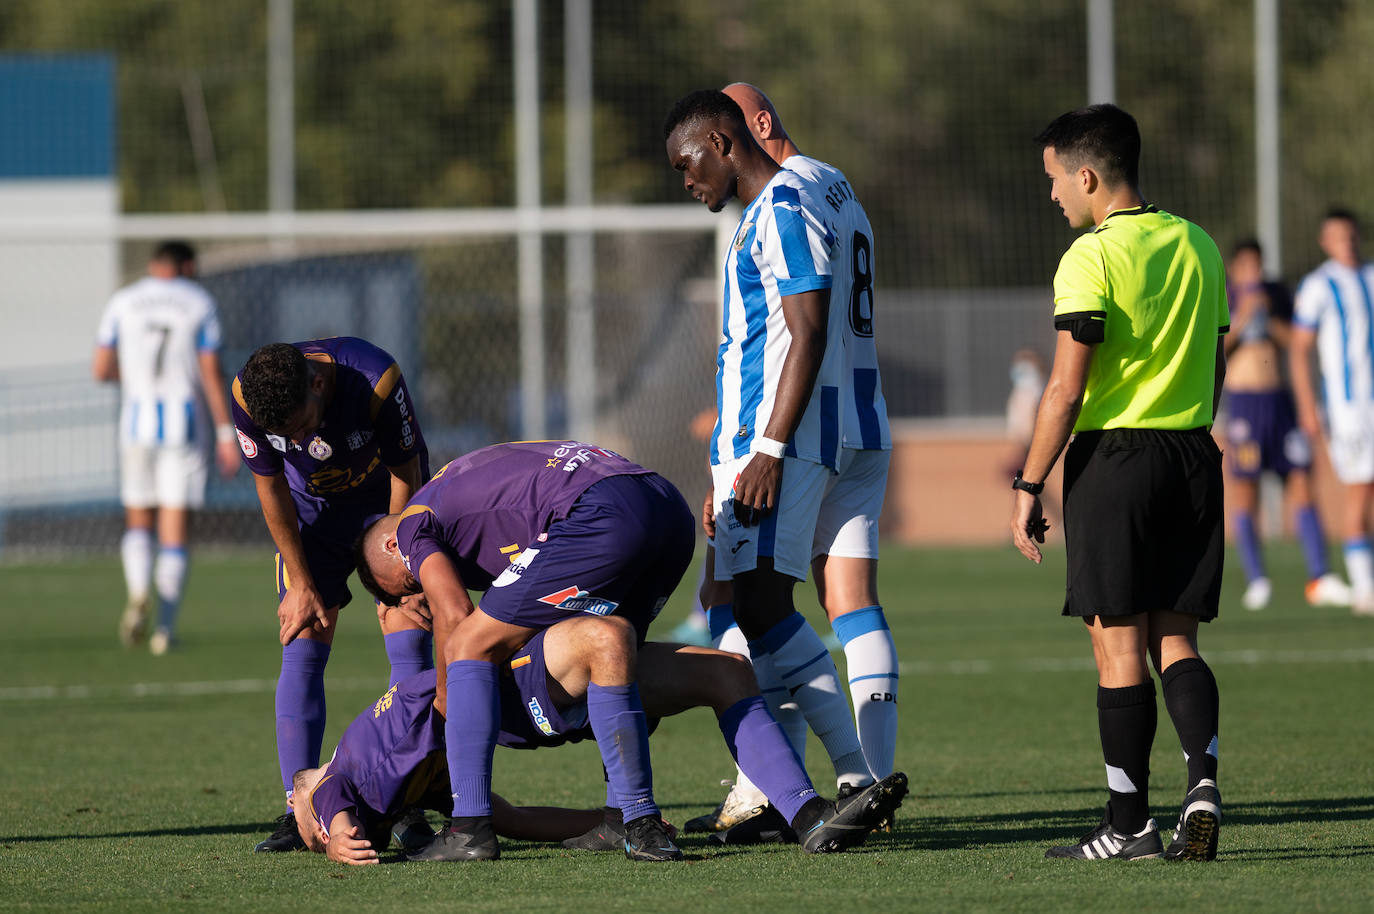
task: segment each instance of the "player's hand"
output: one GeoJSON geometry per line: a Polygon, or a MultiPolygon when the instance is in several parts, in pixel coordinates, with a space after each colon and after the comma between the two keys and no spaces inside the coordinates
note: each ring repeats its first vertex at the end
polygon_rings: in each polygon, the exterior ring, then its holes
{"type": "Polygon", "coordinates": [[[423,593],[402,596],[397,606],[389,606],[381,603],[377,603],[378,618],[385,631],[388,618],[392,613],[397,613],[427,632],[433,632],[433,615],[428,602],[423,593]]]}
{"type": "Polygon", "coordinates": [[[216,460],[221,474],[225,479],[234,477],[241,466],[242,458],[240,449],[236,441],[223,441],[216,444],[216,460]]]}
{"type": "Polygon", "coordinates": [[[1040,497],[1018,489],[1014,494],[1014,503],[1011,521],[1012,537],[1013,543],[1026,558],[1036,564],[1041,564],[1042,554],[1036,544],[1044,543],[1049,524],[1044,518],[1040,497]]]}
{"type": "Polygon", "coordinates": [[[783,459],[755,452],[735,481],[734,508],[736,518],[746,527],[759,523],[776,507],[780,490],[783,467],[783,459]]]}
{"type": "Polygon", "coordinates": [[[378,854],[369,841],[364,837],[360,826],[354,825],[345,832],[331,834],[326,850],[326,857],[335,862],[353,865],[378,864],[378,854]]]}
{"type": "Polygon", "coordinates": [[[311,585],[290,586],[285,596],[279,605],[278,614],[280,625],[279,639],[282,645],[287,645],[306,629],[317,625],[322,629],[327,629],[330,624],[328,612],[317,590],[311,585]]]}
{"type": "Polygon", "coordinates": [[[1322,436],[1323,432],[1320,418],[1315,408],[1300,408],[1298,412],[1298,425],[1307,438],[1310,446],[1315,446],[1322,436]]]}
{"type": "Polygon", "coordinates": [[[708,491],[704,499],[701,518],[702,522],[702,527],[708,539],[714,539],[716,531],[716,525],[714,505],[714,491],[708,491]]]}

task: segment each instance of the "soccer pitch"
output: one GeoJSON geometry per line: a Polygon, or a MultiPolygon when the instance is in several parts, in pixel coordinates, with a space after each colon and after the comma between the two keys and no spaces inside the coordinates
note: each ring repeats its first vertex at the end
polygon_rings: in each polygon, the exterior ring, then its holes
{"type": "MultiPolygon", "coordinates": [[[[0,799],[0,910],[75,910],[493,910],[1082,911],[1116,909],[1215,911],[1367,911],[1374,908],[1374,763],[1374,622],[1301,602],[1301,559],[1293,547],[1272,550],[1275,603],[1259,614],[1239,609],[1240,578],[1228,567],[1222,618],[1201,632],[1221,689],[1221,784],[1225,806],[1219,858],[1213,864],[1047,862],[1043,848],[1075,838],[1097,823],[1106,794],[1095,723],[1095,677],[1082,624],[1061,618],[1063,550],[1035,569],[1008,548],[977,550],[886,550],[880,587],[903,662],[898,763],[913,783],[892,835],[876,835],[857,853],[807,858],[794,846],[713,849],[699,836],[682,836],[685,864],[633,864],[619,856],[507,841],[495,863],[411,864],[388,852],[379,867],[347,868],[310,854],[254,855],[279,807],[272,710],[278,659],[270,557],[193,558],[180,650],[161,658],[119,648],[115,634],[123,587],[115,561],[0,567],[0,731],[5,749],[0,799]]],[[[652,740],[656,792],[667,817],[677,824],[714,806],[732,769],[709,710],[665,720],[652,740]]],[[[516,803],[596,807],[604,797],[596,747],[588,743],[540,752],[497,751],[494,788],[516,803]]],[[[388,667],[370,603],[357,598],[343,615],[329,666],[326,756],[349,720],[385,689],[388,667]]],[[[1161,701],[1151,780],[1152,810],[1163,830],[1171,829],[1184,788],[1181,753],[1161,701]]],[[[813,737],[807,765],[822,793],[834,788],[823,754],[813,737]]],[[[660,635],[685,615],[691,577],[655,625],[660,635]]],[[[809,617],[820,620],[808,587],[798,589],[809,617]]]]}

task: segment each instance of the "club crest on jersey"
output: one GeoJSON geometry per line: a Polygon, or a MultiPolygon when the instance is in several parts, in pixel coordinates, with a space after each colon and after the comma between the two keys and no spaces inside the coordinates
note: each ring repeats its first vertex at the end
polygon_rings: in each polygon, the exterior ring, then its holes
{"type": "Polygon", "coordinates": [[[550,736],[555,735],[555,732],[543,711],[541,706],[536,697],[531,697],[527,705],[532,718],[535,723],[544,734],[550,736]]]}
{"type": "Polygon", "coordinates": [[[266,436],[270,445],[276,450],[284,454],[287,450],[286,440],[283,436],[272,434],[266,436]]]}
{"type": "Polygon", "coordinates": [[[601,616],[609,615],[618,607],[619,603],[601,598],[594,597],[575,585],[539,598],[539,602],[569,611],[585,612],[601,616]]]}
{"type": "Polygon", "coordinates": [[[753,227],[754,223],[746,221],[741,224],[738,230],[733,243],[733,248],[736,252],[742,250],[745,245],[748,234],[753,227]]]}
{"type": "Polygon", "coordinates": [[[525,548],[493,582],[492,587],[505,587],[518,581],[540,551],[532,548],[525,548]]]}
{"type": "Polygon", "coordinates": [[[317,434],[311,441],[307,447],[307,451],[309,455],[317,460],[322,461],[329,459],[332,455],[332,447],[317,434]]]}
{"type": "Polygon", "coordinates": [[[242,451],[247,459],[252,459],[258,455],[258,451],[256,443],[241,431],[235,430],[242,451]]]}

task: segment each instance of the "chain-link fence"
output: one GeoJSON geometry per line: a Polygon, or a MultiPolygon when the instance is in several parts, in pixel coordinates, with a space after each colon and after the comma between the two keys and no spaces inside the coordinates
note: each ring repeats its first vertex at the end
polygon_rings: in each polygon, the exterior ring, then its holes
{"type": "MultiPolygon", "coordinates": [[[[232,222],[232,215],[266,210],[273,180],[270,10],[283,0],[167,5],[147,0],[83,0],[66,4],[10,3],[0,13],[0,258],[5,369],[0,370],[0,543],[6,556],[61,547],[111,548],[115,541],[114,393],[88,380],[87,362],[101,305],[115,287],[140,275],[154,234],[186,235],[201,248],[204,281],[218,299],[226,333],[225,369],[232,373],[257,344],[332,334],[364,335],[394,353],[410,381],[435,461],[525,432],[530,395],[543,407],[545,435],[568,435],[579,389],[591,391],[595,436],[696,491],[705,475],[691,420],[709,405],[718,308],[716,238],[697,216],[680,229],[598,226],[592,243],[594,350],[568,345],[573,302],[563,229],[541,231],[540,325],[530,329],[515,217],[487,233],[423,231],[425,215],[515,203],[519,144],[538,144],[538,200],[556,208],[580,180],[595,206],[689,204],[663,154],[660,120],[675,99],[689,89],[746,79],[768,91],[801,149],[843,167],[875,223],[878,321],[885,387],[894,417],[990,417],[1004,409],[1012,352],[1027,345],[1050,355],[1049,278],[1072,234],[1050,201],[1031,136],[1053,116],[1086,100],[1085,0],[836,5],[813,0],[671,4],[657,0],[599,0],[586,4],[593,18],[590,175],[567,174],[564,130],[578,115],[563,32],[579,4],[536,3],[539,131],[534,139],[516,130],[512,5],[460,0],[352,4],[346,17],[327,2],[290,2],[291,184],[298,209],[338,213],[330,231],[232,222]],[[531,333],[542,365],[542,390],[527,391],[531,333]],[[392,231],[372,231],[377,208],[391,214],[392,231]]],[[[1115,4],[1116,97],[1139,118],[1146,142],[1141,175],[1148,198],[1205,226],[1223,247],[1256,227],[1252,0],[1164,0],[1115,4]]],[[[1372,190],[1362,151],[1374,145],[1360,90],[1374,75],[1360,36],[1374,35],[1374,8],[1358,2],[1280,3],[1284,267],[1293,276],[1320,259],[1312,240],[1320,209],[1335,202],[1366,209],[1372,190]]],[[[201,539],[266,541],[248,477],[213,481],[201,539]]]]}

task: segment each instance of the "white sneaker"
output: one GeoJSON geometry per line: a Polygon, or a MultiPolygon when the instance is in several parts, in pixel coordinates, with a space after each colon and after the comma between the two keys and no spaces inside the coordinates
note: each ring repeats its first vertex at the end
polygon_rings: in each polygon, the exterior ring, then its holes
{"type": "Polygon", "coordinates": [[[1367,594],[1369,595],[1358,596],[1353,599],[1352,608],[1352,613],[1356,616],[1374,617],[1374,594],[1367,594]]]}
{"type": "Polygon", "coordinates": [[[1352,605],[1352,592],[1350,587],[1335,574],[1328,573],[1308,582],[1304,590],[1308,604],[1315,607],[1347,607],[1352,605]]]}
{"type": "Polygon", "coordinates": [[[1272,585],[1269,579],[1264,576],[1251,581],[1245,591],[1241,602],[1246,609],[1255,611],[1265,609],[1270,601],[1272,594],[1272,585]]]}
{"type": "Polygon", "coordinates": [[[731,784],[731,788],[721,803],[713,812],[687,821],[684,826],[686,832],[721,832],[764,813],[769,804],[767,797],[756,788],[750,790],[728,781],[722,781],[722,786],[731,784]]]}
{"type": "Polygon", "coordinates": [[[131,602],[126,605],[119,624],[119,637],[122,644],[126,647],[132,647],[143,639],[146,627],[148,612],[148,606],[147,601],[141,602],[131,602]]]}
{"type": "Polygon", "coordinates": [[[161,656],[166,654],[171,648],[173,643],[171,635],[167,629],[158,627],[149,639],[149,651],[155,656],[161,656]]]}

